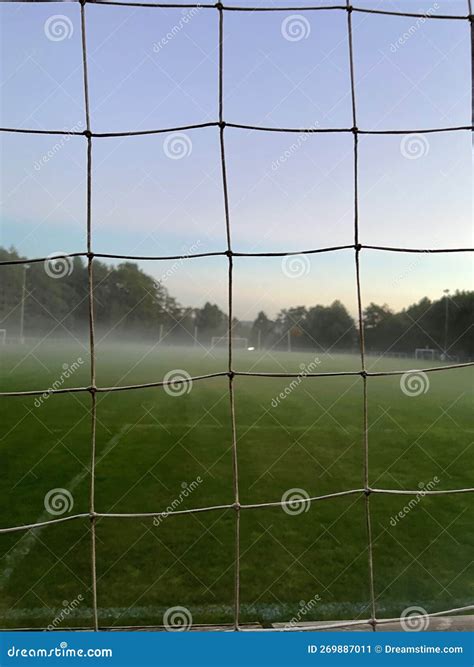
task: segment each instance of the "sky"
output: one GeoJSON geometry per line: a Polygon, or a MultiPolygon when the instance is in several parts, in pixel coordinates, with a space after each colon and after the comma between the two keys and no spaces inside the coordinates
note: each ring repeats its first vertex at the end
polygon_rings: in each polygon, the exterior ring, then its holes
{"type": "MultiPolygon", "coordinates": [[[[358,128],[372,130],[397,129],[410,131],[398,136],[360,136],[359,173],[359,220],[361,244],[418,248],[472,247],[472,145],[469,131],[423,135],[417,129],[471,125],[470,33],[468,21],[432,20],[353,14],[357,118],[358,128]]],[[[227,250],[218,129],[214,127],[138,137],[93,139],[92,236],[94,252],[140,255],[175,255],[227,250]]],[[[91,123],[94,132],[116,132],[165,128],[215,121],[218,115],[218,12],[214,9],[168,9],[86,5],[91,123]]],[[[225,135],[233,251],[250,252],[299,251],[354,243],[353,138],[349,133],[293,134],[226,128],[225,135]]],[[[269,127],[343,128],[352,126],[347,19],[345,11],[224,12],[224,119],[231,122],[269,127]]],[[[84,131],[85,123],[79,3],[1,3],[1,127],[84,131]]],[[[1,133],[1,182],[0,245],[15,248],[28,258],[86,250],[86,138],[1,133]]],[[[354,251],[342,251],[292,258],[235,258],[235,316],[248,321],[263,309],[272,317],[283,307],[343,301],[353,315],[356,311],[354,251]]],[[[362,293],[365,305],[373,301],[399,309],[424,297],[439,298],[443,291],[472,288],[472,264],[469,253],[421,255],[363,250],[361,257],[362,293]]],[[[226,257],[180,261],[139,261],[141,267],[164,283],[183,305],[202,306],[207,299],[227,307],[227,261],[226,257]]],[[[359,0],[355,6],[443,14],[467,15],[467,0],[359,0]]],[[[304,2],[266,0],[266,6],[301,6],[304,2]]]]}

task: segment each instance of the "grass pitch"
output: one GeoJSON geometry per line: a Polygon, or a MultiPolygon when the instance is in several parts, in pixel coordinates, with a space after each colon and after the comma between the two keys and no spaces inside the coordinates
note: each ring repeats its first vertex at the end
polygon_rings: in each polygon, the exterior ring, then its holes
{"type": "MultiPolygon", "coordinates": [[[[226,377],[198,381],[179,395],[169,395],[162,387],[98,395],[97,428],[96,511],[111,513],[149,512],[233,503],[232,462],[228,383],[226,377]]],[[[286,378],[235,378],[240,493],[242,504],[278,501],[292,488],[313,496],[363,487],[362,381],[360,377],[305,378],[293,384],[286,378]]],[[[356,495],[314,502],[295,515],[276,507],[241,512],[241,621],[277,622],[370,617],[364,497],[356,495]]],[[[167,517],[156,525],[152,518],[102,519],[97,522],[97,564],[100,625],[162,625],[164,611],[173,606],[187,607],[195,623],[231,623],[233,616],[235,510],[219,510],[207,513],[167,517]]],[[[401,390],[400,376],[369,378],[370,485],[377,488],[438,490],[472,487],[472,374],[470,368],[429,374],[420,394],[412,397],[401,390]]],[[[473,580],[472,494],[428,497],[373,495],[370,500],[373,529],[377,617],[397,616],[408,606],[420,606],[430,612],[471,604],[473,580]]],[[[1,398],[0,526],[7,527],[56,518],[45,509],[45,498],[52,489],[67,489],[74,503],[64,515],[88,512],[90,479],[90,394],[1,398]]],[[[90,520],[86,518],[25,532],[0,534],[0,611],[2,627],[47,627],[60,617],[57,627],[91,626],[90,520]]],[[[172,369],[181,369],[193,375],[227,370],[225,353],[171,347],[118,346],[98,347],[97,380],[99,387],[159,381],[172,369]]],[[[2,391],[35,389],[89,384],[88,352],[80,344],[2,349],[2,391]]],[[[316,363],[318,371],[357,370],[361,363],[356,356],[235,351],[235,369],[295,373],[316,363]]],[[[414,368],[415,361],[367,358],[371,370],[414,368]]]]}

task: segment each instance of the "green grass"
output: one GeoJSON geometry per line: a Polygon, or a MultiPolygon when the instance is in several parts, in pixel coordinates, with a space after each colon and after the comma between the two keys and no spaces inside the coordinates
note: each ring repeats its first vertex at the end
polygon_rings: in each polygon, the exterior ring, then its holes
{"type": "MultiPolygon", "coordinates": [[[[203,480],[175,509],[227,504],[234,501],[228,381],[225,377],[195,382],[190,392],[178,397],[156,388],[98,395],[97,421],[96,511],[109,513],[150,512],[166,509],[193,480],[203,480]]],[[[364,497],[356,495],[314,502],[306,512],[289,516],[281,507],[246,510],[241,513],[241,620],[265,622],[370,617],[364,497]],[[318,596],[318,601],[303,618],[300,606],[318,596]]],[[[360,377],[305,378],[275,405],[275,399],[292,381],[284,378],[235,378],[240,494],[242,504],[279,501],[288,489],[297,488],[315,496],[363,487],[362,381],[360,377]]],[[[234,587],[235,510],[218,510],[207,513],[168,517],[155,527],[152,518],[102,519],[97,522],[97,564],[99,615],[101,625],[162,624],[164,610],[176,605],[188,607],[196,624],[232,622],[234,587]]],[[[429,374],[429,391],[413,398],[400,391],[400,376],[369,378],[370,483],[374,488],[417,489],[434,481],[436,489],[472,487],[472,375],[469,368],[429,374]]],[[[472,603],[472,498],[471,494],[422,498],[399,522],[389,522],[410,501],[410,497],[373,495],[370,500],[374,543],[376,607],[378,617],[397,616],[408,606],[421,606],[431,613],[472,603]]],[[[70,514],[89,512],[90,394],[51,395],[38,406],[34,396],[1,398],[0,526],[6,527],[55,518],[44,510],[45,493],[54,488],[69,489],[75,502],[70,514]]],[[[90,521],[86,518],[27,532],[0,534],[0,611],[2,627],[46,627],[69,600],[84,598],[60,627],[91,625],[90,521]]],[[[137,346],[98,348],[97,384],[103,386],[159,381],[170,369],[181,368],[193,375],[226,370],[225,352],[207,356],[201,351],[137,346]]],[[[84,363],[63,385],[88,385],[88,354],[79,346],[39,346],[25,360],[25,350],[8,346],[2,349],[2,391],[47,388],[62,375],[63,367],[81,357],[84,363]]],[[[243,351],[235,353],[236,370],[297,371],[316,354],[273,353],[264,357],[243,351]]],[[[358,370],[361,361],[354,355],[319,356],[319,371],[358,370]]],[[[373,370],[413,368],[415,361],[367,358],[373,370]]]]}

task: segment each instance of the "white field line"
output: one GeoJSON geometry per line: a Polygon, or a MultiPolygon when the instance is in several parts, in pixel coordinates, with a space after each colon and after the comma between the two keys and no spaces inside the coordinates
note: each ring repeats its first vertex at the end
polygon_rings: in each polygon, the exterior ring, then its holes
{"type": "MultiPolygon", "coordinates": [[[[123,617],[138,619],[154,617],[157,625],[162,625],[162,618],[168,607],[153,605],[144,605],[131,608],[126,606],[118,607],[100,607],[98,611],[101,622],[108,621],[116,621],[123,617]]],[[[37,619],[50,619],[54,612],[54,608],[41,607],[41,608],[28,608],[8,609],[8,620],[37,619]]],[[[313,611],[320,614],[337,608],[342,609],[347,618],[355,619],[355,615],[367,606],[366,601],[358,603],[352,603],[344,602],[339,605],[335,603],[328,605],[316,605],[313,611]]],[[[220,605],[212,604],[193,604],[188,607],[193,615],[206,614],[219,614],[231,617],[233,613],[233,606],[224,604],[220,605]]],[[[279,606],[292,606],[268,603],[255,605],[243,604],[241,608],[245,611],[257,613],[257,608],[259,617],[278,618],[279,606]]],[[[93,611],[91,607],[82,605],[75,608],[73,617],[76,621],[81,619],[86,621],[91,619],[93,611]]],[[[294,610],[298,611],[298,605],[294,603],[294,610]]]]}
{"type": "MultiPolygon", "coordinates": [[[[150,625],[149,619],[153,618],[157,627],[163,624],[163,615],[169,607],[154,605],[143,605],[130,608],[126,606],[116,607],[99,607],[99,616],[101,624],[112,623],[126,617],[124,620],[133,619],[140,621],[146,620],[146,625],[150,625]]],[[[324,617],[320,622],[324,622],[328,617],[340,619],[336,622],[347,620],[354,620],[358,614],[364,614],[367,610],[367,600],[356,602],[347,602],[320,603],[312,608],[310,614],[303,614],[310,616],[309,620],[324,617]]],[[[240,606],[244,613],[253,615],[258,623],[263,617],[267,622],[278,623],[284,623],[281,619],[282,609],[286,608],[289,615],[300,610],[300,606],[296,602],[281,605],[274,603],[256,604],[244,603],[240,606]]],[[[7,609],[8,620],[29,621],[35,619],[39,621],[44,620],[50,621],[55,612],[61,610],[51,607],[25,608],[7,609]]],[[[201,614],[219,614],[230,619],[233,615],[233,606],[225,604],[220,605],[216,604],[193,604],[188,607],[195,618],[201,614]]],[[[93,607],[81,605],[75,608],[71,617],[76,621],[84,620],[86,625],[92,619],[93,607]]],[[[409,600],[395,600],[391,606],[381,604],[378,615],[380,619],[393,612],[393,606],[408,608],[413,602],[409,600]]],[[[438,600],[422,600],[422,606],[427,609],[436,608],[439,604],[438,600]]],[[[459,606],[469,605],[470,600],[459,600],[459,606]]],[[[302,618],[297,621],[302,623],[306,620],[302,618]]],[[[185,601],[180,603],[186,605],[185,601]]]]}
{"type": "MultiPolygon", "coordinates": [[[[304,431],[310,429],[313,425],[305,425],[301,426],[291,425],[284,425],[284,429],[281,425],[277,425],[273,424],[265,426],[266,425],[257,425],[253,424],[249,425],[239,423],[237,428],[249,431],[254,430],[270,430],[281,431],[285,430],[292,431],[304,431]]],[[[175,422],[177,423],[161,423],[160,425],[150,424],[141,424],[136,426],[135,428],[144,429],[157,429],[162,428],[171,429],[177,427],[187,429],[192,429],[194,425],[192,424],[185,424],[175,422]]],[[[205,425],[199,423],[199,429],[205,429],[218,430],[222,429],[227,430],[229,425],[225,424],[221,425],[213,424],[205,425]]],[[[354,428],[359,431],[360,427],[351,427],[349,424],[349,429],[354,428]]]]}
{"type": "MultiPolygon", "coordinates": [[[[16,544],[0,561],[0,591],[4,588],[16,568],[23,559],[29,554],[35,543],[38,535],[45,527],[41,527],[32,529],[23,534],[16,544]]],[[[107,443],[98,460],[106,456],[118,443],[126,431],[134,426],[131,424],[125,424],[116,435],[113,436],[107,443]]],[[[78,487],[83,480],[90,475],[90,470],[84,470],[72,478],[72,479],[64,488],[71,492],[78,487]]],[[[52,515],[45,509],[36,519],[36,523],[41,523],[47,521],[52,515]]]]}

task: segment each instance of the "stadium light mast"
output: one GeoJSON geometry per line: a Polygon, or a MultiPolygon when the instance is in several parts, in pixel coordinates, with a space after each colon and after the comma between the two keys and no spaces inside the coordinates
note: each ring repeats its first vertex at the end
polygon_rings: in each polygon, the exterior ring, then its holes
{"type": "Polygon", "coordinates": [[[23,344],[24,342],[24,314],[25,310],[26,290],[26,281],[27,271],[31,266],[27,264],[23,264],[23,272],[22,295],[21,301],[20,320],[20,343],[23,344]]]}
{"type": "Polygon", "coordinates": [[[445,317],[444,340],[444,359],[447,360],[448,338],[448,332],[449,310],[449,296],[450,290],[446,289],[442,291],[445,295],[445,317]]]}

